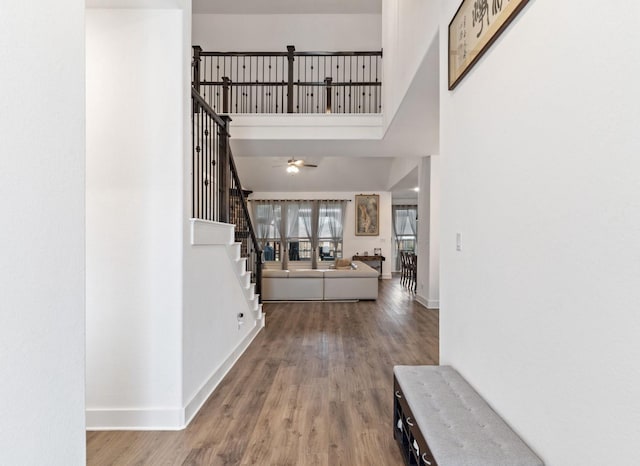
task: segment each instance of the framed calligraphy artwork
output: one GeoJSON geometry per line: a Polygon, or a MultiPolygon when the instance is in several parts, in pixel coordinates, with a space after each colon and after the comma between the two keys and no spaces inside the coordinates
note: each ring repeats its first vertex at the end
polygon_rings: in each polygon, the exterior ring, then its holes
{"type": "Polygon", "coordinates": [[[379,195],[375,194],[369,195],[361,195],[355,195],[355,215],[356,221],[355,236],[379,236],[379,195]]]}
{"type": "Polygon", "coordinates": [[[454,89],[457,85],[521,10],[522,10],[529,0],[463,0],[448,27],[448,90],[454,89]]]}

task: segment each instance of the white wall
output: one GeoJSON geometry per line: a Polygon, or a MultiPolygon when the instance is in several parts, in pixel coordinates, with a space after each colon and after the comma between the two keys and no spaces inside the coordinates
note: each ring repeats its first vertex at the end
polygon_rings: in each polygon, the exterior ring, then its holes
{"type": "Polygon", "coordinates": [[[87,403],[89,427],[175,427],[180,425],[182,362],[182,283],[183,107],[184,103],[182,11],[167,10],[87,10],[87,31],[87,403]]]}
{"type": "Polygon", "coordinates": [[[383,265],[383,278],[391,278],[391,272],[393,268],[392,255],[391,192],[369,192],[363,193],[355,192],[254,192],[249,199],[342,199],[351,200],[347,204],[343,242],[343,256],[350,259],[357,251],[361,255],[366,251],[373,255],[374,248],[381,248],[385,261],[383,265]],[[356,194],[380,194],[380,203],[379,236],[355,236],[355,212],[354,203],[356,194]]]}
{"type": "Polygon", "coordinates": [[[441,161],[443,194],[442,217],[441,363],[454,365],[550,465],[637,464],[640,433],[640,345],[637,338],[640,333],[640,243],[640,163],[638,57],[640,3],[625,2],[624,9],[604,8],[596,0],[532,1],[453,92],[446,91],[446,28],[460,1],[446,0],[441,18],[441,161]],[[455,232],[461,232],[461,251],[456,253],[455,232]]]}
{"type": "Polygon", "coordinates": [[[319,14],[306,15],[294,14],[250,15],[229,15],[195,14],[193,20],[192,43],[200,46],[207,51],[286,51],[286,45],[294,45],[298,51],[334,51],[357,50],[372,51],[381,49],[381,16],[374,14],[323,15],[319,14]]]}
{"type": "Polygon", "coordinates": [[[56,2],[37,0],[30,2],[2,2],[0,9],[0,108],[0,210],[4,219],[0,231],[0,429],[0,465],[81,465],[85,463],[84,405],[84,98],[84,2],[56,2]]]}
{"type": "Polygon", "coordinates": [[[440,257],[439,231],[440,227],[440,182],[439,155],[421,158],[419,175],[420,181],[420,190],[418,194],[418,233],[417,252],[418,256],[417,285],[416,299],[431,310],[439,307],[440,257]]]}
{"type": "MultiPolygon", "coordinates": [[[[233,267],[237,265],[230,260],[227,247],[224,242],[217,244],[192,244],[191,203],[191,141],[189,137],[185,142],[184,150],[189,156],[184,158],[183,165],[184,178],[183,183],[183,292],[182,365],[183,369],[182,382],[183,386],[182,403],[185,408],[185,422],[189,421],[264,324],[264,320],[258,321],[256,312],[251,309],[233,267]],[[243,324],[238,326],[238,313],[244,313],[243,324]]],[[[196,28],[198,15],[192,16],[189,9],[185,18],[183,59],[184,81],[184,134],[191,134],[191,103],[190,80],[192,17],[196,28]]],[[[196,222],[205,231],[219,230],[225,226],[196,222]]],[[[234,39],[245,37],[233,31],[234,39]]],[[[233,242],[231,229],[229,235],[233,242]]],[[[206,29],[205,34],[212,32],[206,29]]]]}
{"type": "Polygon", "coordinates": [[[395,188],[402,189],[411,189],[418,186],[416,177],[412,176],[419,165],[421,159],[416,157],[397,157],[393,159],[388,175],[388,190],[394,190],[395,188]],[[414,185],[407,185],[410,181],[414,185]]]}
{"type": "Polygon", "coordinates": [[[440,7],[438,2],[434,1],[414,0],[382,0],[382,45],[384,53],[383,67],[384,73],[384,81],[393,85],[383,86],[383,92],[385,124],[388,127],[396,113],[429,47],[437,37],[440,7]]]}
{"type": "Polygon", "coordinates": [[[185,247],[183,343],[183,404],[186,408],[186,421],[189,421],[263,326],[264,320],[257,321],[258,315],[249,305],[245,297],[247,293],[237,276],[238,264],[229,245],[233,240],[233,228],[229,225],[197,220],[198,233],[195,237],[215,237],[215,241],[197,240],[185,247]],[[238,319],[240,312],[244,317],[238,319]]]}
{"type": "Polygon", "coordinates": [[[430,164],[430,173],[429,208],[430,213],[429,218],[429,236],[428,240],[429,256],[428,270],[429,284],[427,297],[427,308],[439,308],[440,304],[440,239],[441,217],[440,205],[441,203],[441,184],[440,157],[436,155],[429,156],[430,164]]]}

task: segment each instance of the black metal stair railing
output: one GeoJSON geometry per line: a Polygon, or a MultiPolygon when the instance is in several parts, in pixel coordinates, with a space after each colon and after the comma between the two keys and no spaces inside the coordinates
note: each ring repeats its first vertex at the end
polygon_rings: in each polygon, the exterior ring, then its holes
{"type": "Polygon", "coordinates": [[[204,51],[198,46],[193,46],[193,86],[217,113],[380,113],[382,109],[381,81],[382,71],[382,51],[342,52],[296,52],[294,46],[287,46],[287,52],[218,52],[204,51]]]}
{"type": "Polygon", "coordinates": [[[235,224],[235,241],[241,243],[242,257],[247,257],[247,271],[251,273],[251,280],[255,285],[255,292],[260,295],[261,303],[262,251],[254,230],[249,213],[245,193],[241,185],[229,144],[229,124],[231,120],[228,116],[217,114],[196,90],[192,88],[192,202],[192,218],[235,224]]]}

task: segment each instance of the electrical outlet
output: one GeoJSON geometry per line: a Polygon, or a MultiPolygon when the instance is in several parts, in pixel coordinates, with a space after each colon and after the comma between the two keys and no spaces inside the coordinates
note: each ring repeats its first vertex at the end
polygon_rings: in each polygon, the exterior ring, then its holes
{"type": "Polygon", "coordinates": [[[461,250],[461,233],[456,233],[456,251],[460,252],[461,250]]]}

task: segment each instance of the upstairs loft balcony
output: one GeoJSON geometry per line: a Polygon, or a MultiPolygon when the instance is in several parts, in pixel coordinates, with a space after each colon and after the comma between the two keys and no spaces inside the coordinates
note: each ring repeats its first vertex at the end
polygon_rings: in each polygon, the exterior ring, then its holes
{"type": "Polygon", "coordinates": [[[202,51],[201,47],[193,46],[193,85],[217,113],[226,114],[288,113],[305,114],[330,113],[359,114],[380,113],[382,109],[381,81],[382,69],[382,51],[314,52],[296,52],[294,46],[288,46],[286,52],[220,52],[202,51]]]}
{"type": "Polygon", "coordinates": [[[226,52],[204,51],[198,46],[193,46],[193,86],[217,113],[232,115],[233,139],[379,139],[383,136],[382,101],[382,51],[298,52],[293,45],[281,52],[226,52]]]}

